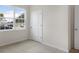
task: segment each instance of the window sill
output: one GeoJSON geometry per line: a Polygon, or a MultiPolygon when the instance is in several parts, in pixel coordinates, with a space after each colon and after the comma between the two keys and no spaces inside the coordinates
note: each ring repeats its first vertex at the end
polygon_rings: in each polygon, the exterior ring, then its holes
{"type": "Polygon", "coordinates": [[[26,28],[21,28],[17,29],[9,29],[5,30],[7,29],[3,30],[0,30],[0,32],[2,32],[13,31],[24,30],[26,30],[26,28]]]}

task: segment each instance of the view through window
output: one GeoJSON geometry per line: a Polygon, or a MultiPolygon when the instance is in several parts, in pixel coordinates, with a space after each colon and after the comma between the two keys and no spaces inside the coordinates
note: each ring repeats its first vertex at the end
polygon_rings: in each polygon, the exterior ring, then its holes
{"type": "Polygon", "coordinates": [[[11,6],[0,5],[0,30],[11,29],[23,29],[25,26],[25,10],[21,8],[15,8],[11,6]]]}

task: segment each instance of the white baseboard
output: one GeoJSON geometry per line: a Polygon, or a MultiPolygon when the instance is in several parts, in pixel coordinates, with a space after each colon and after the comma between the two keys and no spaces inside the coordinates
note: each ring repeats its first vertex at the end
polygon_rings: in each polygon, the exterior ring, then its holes
{"type": "Polygon", "coordinates": [[[51,45],[47,43],[43,42],[42,44],[47,45],[47,46],[55,48],[60,50],[64,52],[62,53],[68,53],[69,51],[70,50],[65,50],[54,45],[51,45]]]}
{"type": "MultiPolygon", "coordinates": [[[[63,53],[69,53],[69,50],[67,49],[60,48],[57,46],[49,44],[45,42],[40,42],[42,44],[49,46],[49,47],[59,49],[61,51],[63,51],[63,53]]],[[[29,39],[32,40],[34,39],[29,39]]],[[[37,40],[33,40],[35,41],[37,40]]],[[[40,41],[37,41],[38,42],[40,41]]]]}

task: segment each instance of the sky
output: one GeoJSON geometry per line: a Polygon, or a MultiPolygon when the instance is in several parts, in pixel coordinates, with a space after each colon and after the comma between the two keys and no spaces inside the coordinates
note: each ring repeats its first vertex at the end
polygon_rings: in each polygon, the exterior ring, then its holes
{"type": "MultiPolygon", "coordinates": [[[[4,13],[4,17],[13,17],[13,13],[14,7],[6,5],[0,5],[0,13],[4,13]]],[[[16,8],[15,11],[16,13],[15,14],[17,18],[19,15],[22,15],[20,14],[24,12],[23,9],[19,8],[16,8]]]]}
{"type": "Polygon", "coordinates": [[[0,12],[3,12],[1,13],[14,9],[12,7],[3,5],[0,5],[0,12]]]}

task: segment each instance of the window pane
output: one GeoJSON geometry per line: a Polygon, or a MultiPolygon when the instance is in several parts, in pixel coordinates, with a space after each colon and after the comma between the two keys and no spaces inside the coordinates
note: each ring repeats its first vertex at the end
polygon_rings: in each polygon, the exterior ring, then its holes
{"type": "Polygon", "coordinates": [[[13,8],[10,6],[0,5],[0,17],[8,17],[13,18],[13,8]]]}
{"type": "MultiPolygon", "coordinates": [[[[1,18],[4,20],[0,21],[0,28],[1,30],[6,29],[13,29],[13,21],[6,21],[8,20],[5,18],[1,18]]],[[[10,18],[11,19],[7,19],[10,20],[14,20],[10,18]]]]}
{"type": "Polygon", "coordinates": [[[10,6],[0,5],[0,28],[1,30],[6,29],[12,29],[13,27],[13,8],[10,6]]]}
{"type": "Polygon", "coordinates": [[[18,28],[24,28],[24,15],[25,13],[23,9],[19,8],[15,9],[15,20],[16,26],[15,24],[16,28],[20,29],[18,28]]]}
{"type": "Polygon", "coordinates": [[[24,26],[24,19],[16,19],[16,25],[14,25],[18,28],[23,28],[24,26]]]}
{"type": "Polygon", "coordinates": [[[15,18],[24,18],[24,13],[25,13],[23,9],[19,8],[16,8],[15,11],[15,18]]]}

